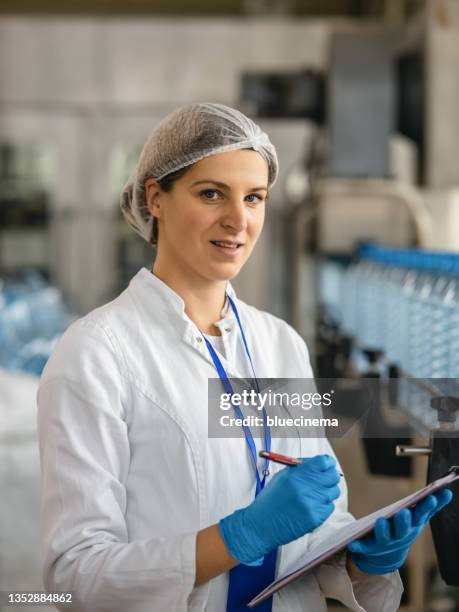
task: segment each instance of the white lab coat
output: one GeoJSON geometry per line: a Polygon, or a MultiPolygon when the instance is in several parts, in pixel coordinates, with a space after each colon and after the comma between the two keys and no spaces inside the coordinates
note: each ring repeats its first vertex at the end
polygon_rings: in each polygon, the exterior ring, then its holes
{"type": "MultiPolygon", "coordinates": [[[[254,475],[245,438],[209,439],[207,429],[207,378],[218,376],[199,330],[185,313],[182,299],[144,267],[119,297],[72,324],[57,345],[43,373],[38,393],[38,426],[42,475],[42,549],[46,590],[73,592],[72,610],[90,612],[225,612],[229,574],[224,574],[195,589],[195,545],[197,532],[254,500],[254,475]]],[[[273,612],[320,612],[327,609],[324,596],[337,598],[353,609],[390,612],[398,609],[402,588],[397,572],[351,585],[342,554],[274,595],[273,612]]],[[[312,377],[306,344],[288,324],[237,299],[229,282],[227,292],[235,299],[258,377],[312,377]]],[[[346,485],[342,479],[342,494],[331,517],[319,529],[279,549],[277,572],[281,572],[306,549],[349,520],[346,485]]],[[[241,361],[240,334],[232,308],[226,308],[219,323],[229,361],[221,360],[230,376],[248,375],[232,365],[241,361]]],[[[327,439],[273,439],[272,450],[295,456],[309,456],[332,451],[327,439]]]]}

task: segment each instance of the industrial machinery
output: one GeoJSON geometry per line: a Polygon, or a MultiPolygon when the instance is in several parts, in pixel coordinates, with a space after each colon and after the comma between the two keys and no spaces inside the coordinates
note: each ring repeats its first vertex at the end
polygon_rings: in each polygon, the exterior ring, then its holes
{"type": "MultiPolygon", "coordinates": [[[[245,94],[261,114],[291,116],[299,107],[292,98],[302,85],[304,94],[302,115],[314,124],[313,139],[289,172],[285,184],[288,203],[284,210],[288,307],[288,318],[314,348],[316,378],[336,381],[337,390],[354,399],[371,384],[373,393],[371,419],[360,425],[368,471],[377,476],[404,478],[414,474],[414,456],[426,455],[429,462],[424,478],[429,481],[441,475],[451,465],[459,464],[456,412],[459,395],[459,353],[459,263],[457,233],[452,230],[459,215],[459,200],[455,190],[433,192],[423,188],[426,167],[423,100],[425,51],[421,45],[403,49],[398,32],[376,31],[368,33],[336,32],[331,38],[330,70],[323,88],[317,74],[261,75],[258,82],[253,74],[245,80],[245,94]],[[278,96],[260,95],[270,91],[270,84],[283,82],[278,96]],[[430,443],[418,444],[420,437],[430,443]]],[[[457,551],[459,547],[459,493],[452,504],[431,522],[440,575],[448,585],[459,585],[457,551]]],[[[359,419],[359,408],[352,414],[353,401],[346,401],[344,411],[348,417],[359,419]]],[[[419,610],[422,598],[412,603],[419,610]]],[[[426,568],[418,566],[421,575],[426,568]]]]}

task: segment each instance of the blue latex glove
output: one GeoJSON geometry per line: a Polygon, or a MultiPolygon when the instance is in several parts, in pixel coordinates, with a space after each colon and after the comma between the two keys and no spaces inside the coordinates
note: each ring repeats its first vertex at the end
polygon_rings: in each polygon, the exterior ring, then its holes
{"type": "Polygon", "coordinates": [[[451,490],[443,489],[433,494],[429,495],[418,503],[414,508],[401,510],[390,519],[379,518],[372,532],[364,538],[350,543],[347,548],[351,553],[351,559],[360,570],[369,574],[378,575],[392,572],[399,568],[405,562],[410,546],[431,518],[435,514],[450,502],[453,496],[451,490]]]}
{"type": "Polygon", "coordinates": [[[330,516],[334,509],[333,501],[339,497],[340,489],[338,485],[340,478],[334,458],[328,455],[318,455],[314,457],[303,459],[303,463],[293,467],[286,467],[276,474],[250,505],[222,519],[219,524],[220,532],[229,552],[233,558],[247,565],[257,565],[262,563],[264,555],[279,546],[294,540],[312,531],[320,525],[330,516]]]}

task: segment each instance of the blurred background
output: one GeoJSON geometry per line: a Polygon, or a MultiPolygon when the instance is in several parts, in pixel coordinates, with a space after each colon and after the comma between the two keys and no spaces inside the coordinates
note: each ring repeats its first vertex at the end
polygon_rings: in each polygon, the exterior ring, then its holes
{"type": "MultiPolygon", "coordinates": [[[[55,0],[3,0],[0,5],[0,480],[0,590],[42,590],[38,532],[40,476],[35,420],[37,380],[56,341],[71,321],[115,297],[142,266],[151,267],[155,252],[123,222],[119,208],[119,192],[136,162],[140,149],[161,118],[180,105],[195,101],[218,102],[239,108],[260,124],[277,147],[281,174],[269,200],[265,230],[253,256],[234,283],[239,298],[288,320],[307,340],[316,376],[336,380],[337,387],[350,398],[368,377],[378,379],[379,437],[357,434],[332,441],[348,478],[351,510],[358,517],[405,495],[459,463],[456,415],[459,401],[455,383],[459,381],[459,6],[458,0],[97,0],[60,3],[55,0]]],[[[459,501],[450,505],[416,544],[402,573],[405,586],[403,611],[459,611],[459,501]]],[[[332,601],[329,610],[344,609],[332,601]]]]}

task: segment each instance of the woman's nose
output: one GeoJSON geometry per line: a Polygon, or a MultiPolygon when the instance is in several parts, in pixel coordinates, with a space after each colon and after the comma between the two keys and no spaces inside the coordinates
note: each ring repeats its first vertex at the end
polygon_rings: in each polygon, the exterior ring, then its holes
{"type": "Polygon", "coordinates": [[[229,202],[226,208],[224,216],[222,220],[222,224],[226,227],[230,227],[237,231],[242,231],[246,229],[247,225],[247,216],[246,205],[244,201],[232,201],[234,202],[229,202]]]}

